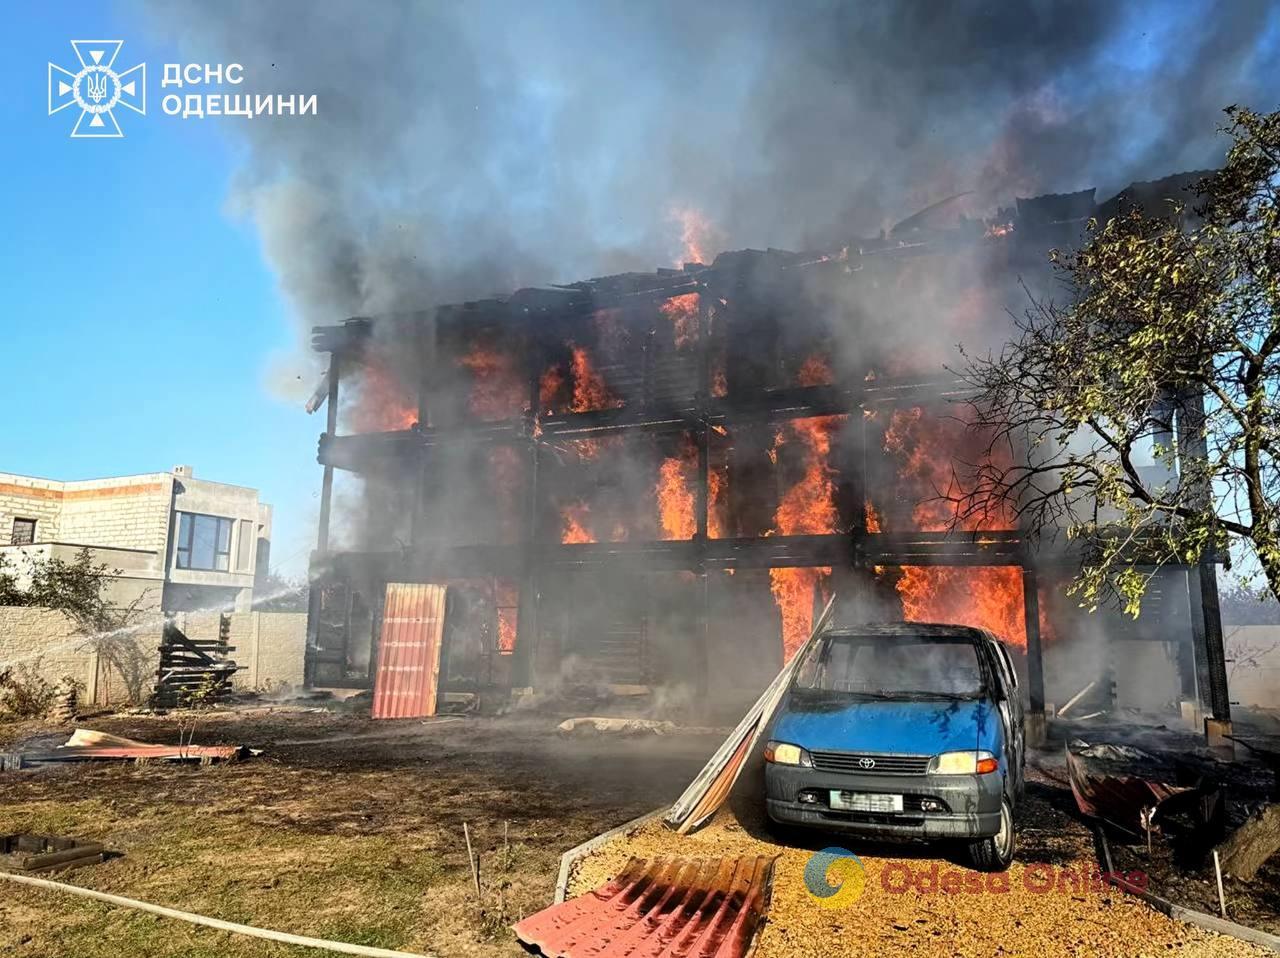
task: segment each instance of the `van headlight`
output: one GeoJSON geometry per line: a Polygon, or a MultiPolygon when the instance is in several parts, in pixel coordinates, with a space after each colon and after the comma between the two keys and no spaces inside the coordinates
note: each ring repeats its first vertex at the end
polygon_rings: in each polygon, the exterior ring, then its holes
{"type": "Polygon", "coordinates": [[[774,741],[770,741],[766,745],[764,753],[765,761],[776,764],[809,767],[813,766],[812,758],[806,750],[794,744],[774,741]]]}
{"type": "Polygon", "coordinates": [[[931,759],[927,771],[934,774],[957,775],[987,774],[996,771],[998,767],[998,761],[991,752],[978,750],[980,751],[956,751],[940,753],[931,759]]]}

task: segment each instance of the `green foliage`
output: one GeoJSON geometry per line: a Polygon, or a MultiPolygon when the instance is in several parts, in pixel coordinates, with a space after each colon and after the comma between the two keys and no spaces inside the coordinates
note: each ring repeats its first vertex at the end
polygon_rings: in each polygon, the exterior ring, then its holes
{"type": "Polygon", "coordinates": [[[1027,528],[1059,528],[1084,545],[1086,558],[1074,590],[1089,607],[1110,597],[1134,615],[1153,570],[1165,564],[1195,562],[1206,556],[1226,556],[1231,545],[1242,545],[1255,556],[1272,594],[1280,594],[1280,213],[1280,113],[1262,115],[1234,107],[1227,110],[1231,146],[1223,168],[1199,183],[1192,205],[1172,204],[1163,216],[1131,210],[1105,223],[1091,223],[1082,247],[1052,256],[1070,294],[1066,306],[1038,300],[1018,324],[1018,337],[997,356],[968,359],[967,376],[977,389],[978,425],[997,439],[1031,450],[1030,460],[1010,466],[975,465],[961,500],[961,518],[997,497],[1013,501],[1027,528]],[[1138,465],[1146,454],[1154,454],[1155,468],[1138,465]]]}
{"type": "Polygon", "coordinates": [[[16,718],[37,718],[45,715],[49,712],[58,696],[69,689],[82,690],[82,685],[68,678],[63,680],[61,686],[51,683],[40,674],[38,665],[21,664],[15,667],[0,669],[0,714],[16,718]]]}
{"type": "Polygon", "coordinates": [[[139,647],[133,628],[142,618],[149,593],[143,593],[126,606],[112,606],[105,593],[110,580],[120,574],[120,569],[111,569],[104,563],[95,563],[89,548],[81,548],[70,562],[55,556],[25,556],[26,572],[21,576],[16,566],[0,552],[0,606],[24,606],[48,608],[63,612],[74,624],[75,629],[122,678],[133,701],[140,701],[154,667],[152,652],[139,647]]]}
{"type": "Polygon", "coordinates": [[[95,563],[89,549],[83,547],[70,562],[55,556],[41,557],[27,557],[27,585],[20,589],[17,569],[0,553],[0,605],[45,607],[62,611],[73,620],[81,631],[90,633],[118,627],[119,614],[106,601],[103,592],[109,580],[121,571],[110,569],[105,563],[95,563]]]}

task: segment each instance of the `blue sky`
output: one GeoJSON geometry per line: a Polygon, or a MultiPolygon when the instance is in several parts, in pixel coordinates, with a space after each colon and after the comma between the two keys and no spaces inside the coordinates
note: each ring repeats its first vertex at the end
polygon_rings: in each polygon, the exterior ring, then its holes
{"type": "Polygon", "coordinates": [[[220,120],[182,121],[160,111],[160,64],[180,61],[175,49],[152,46],[142,14],[128,5],[80,4],[6,4],[6,28],[0,39],[0,129],[5,130],[0,171],[0,284],[4,292],[0,434],[0,471],[65,479],[160,471],[188,462],[202,478],[258,487],[275,509],[274,564],[295,575],[303,572],[312,542],[320,476],[314,446],[323,421],[305,415],[299,405],[274,398],[263,382],[271,360],[294,349],[297,329],[262,257],[255,230],[225,211],[228,182],[240,159],[220,120]],[[46,98],[47,61],[73,67],[72,38],[124,38],[117,67],[148,63],[148,116],[115,110],[126,137],[112,140],[72,140],[75,107],[49,117],[46,98]]]}

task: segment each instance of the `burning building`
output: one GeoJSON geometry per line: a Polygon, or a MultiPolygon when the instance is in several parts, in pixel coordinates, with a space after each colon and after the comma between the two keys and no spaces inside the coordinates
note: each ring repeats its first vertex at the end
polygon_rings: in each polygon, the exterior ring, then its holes
{"type": "Polygon", "coordinates": [[[527,289],[502,297],[315,329],[313,348],[330,356],[327,429],[318,446],[324,477],[318,550],[314,558],[307,674],[314,687],[371,686],[388,583],[448,584],[446,688],[491,683],[520,688],[568,684],[676,690],[692,701],[735,703],[757,691],[807,636],[816,608],[834,593],[845,621],[900,618],[982,625],[1022,651],[1031,709],[1066,700],[1090,681],[1106,704],[1156,710],[1188,702],[1225,719],[1226,691],[1212,566],[1165,568],[1156,576],[1139,620],[1082,613],[1061,591],[1079,556],[1052,534],[1030,540],[1011,504],[997,502],[958,521],[953,502],[955,463],[994,453],[964,420],[964,387],[944,370],[958,343],[985,345],[1001,341],[1025,283],[1045,280],[1045,251],[1077,241],[1086,218],[1106,214],[1124,202],[1156,203],[1190,181],[1184,177],[1134,187],[1100,205],[1091,191],[1026,199],[992,217],[967,218],[953,202],[936,205],[876,238],[819,253],[743,250],[672,268],[527,289]],[[364,516],[354,548],[330,549],[333,471],[347,470],[363,478],[364,516]],[[353,430],[339,435],[340,382],[355,386],[343,413],[353,430]]]}

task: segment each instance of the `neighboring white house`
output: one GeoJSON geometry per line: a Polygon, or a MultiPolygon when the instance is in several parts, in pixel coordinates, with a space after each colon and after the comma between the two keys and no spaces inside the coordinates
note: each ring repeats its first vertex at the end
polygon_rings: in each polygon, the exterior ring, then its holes
{"type": "MultiPolygon", "coordinates": [[[[87,546],[96,560],[120,571],[107,592],[112,603],[123,606],[142,596],[144,605],[175,612],[214,609],[250,610],[255,582],[268,572],[272,509],[260,500],[256,489],[194,478],[191,466],[177,466],[171,472],[77,481],[61,481],[0,473],[0,554],[16,561],[23,555],[70,557],[87,546]]],[[[14,561],[20,572],[25,563],[14,561]]]]}

